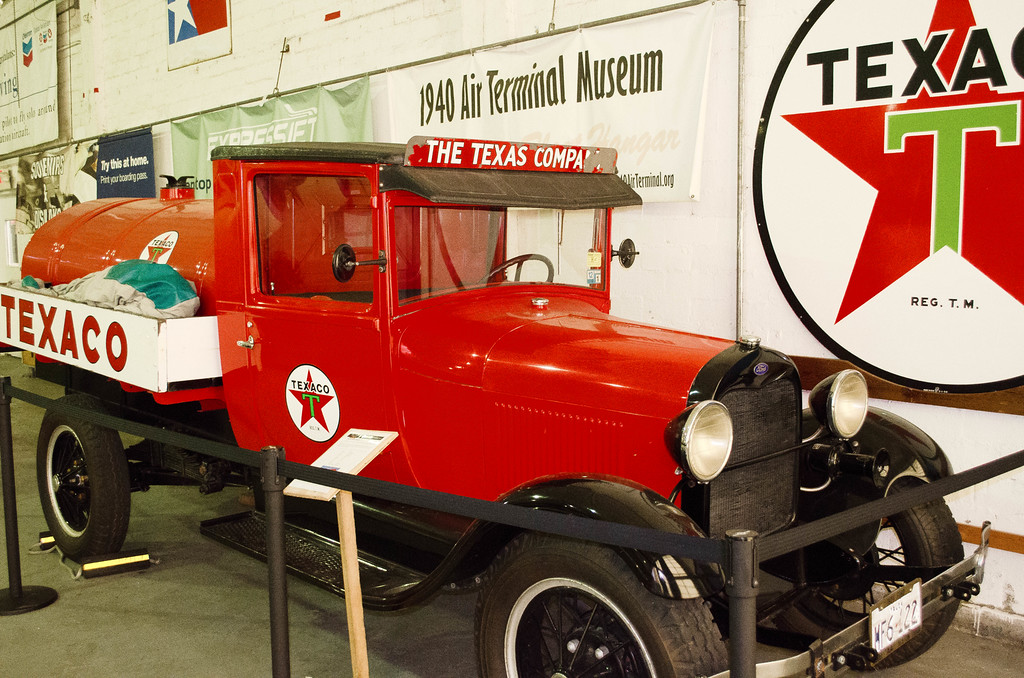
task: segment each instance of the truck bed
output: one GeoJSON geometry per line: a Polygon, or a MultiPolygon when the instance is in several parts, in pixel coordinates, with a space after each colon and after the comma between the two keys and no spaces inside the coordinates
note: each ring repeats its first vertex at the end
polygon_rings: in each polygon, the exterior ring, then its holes
{"type": "Polygon", "coordinates": [[[153,392],[173,391],[176,384],[222,377],[216,316],[198,316],[190,318],[160,319],[66,300],[11,285],[0,284],[0,342],[10,347],[30,351],[43,358],[75,366],[153,392]]]}

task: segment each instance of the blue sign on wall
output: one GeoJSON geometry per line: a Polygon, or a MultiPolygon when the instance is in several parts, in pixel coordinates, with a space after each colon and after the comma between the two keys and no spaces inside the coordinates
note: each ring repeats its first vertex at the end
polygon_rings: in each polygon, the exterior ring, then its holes
{"type": "Polygon", "coordinates": [[[152,129],[148,129],[107,137],[102,137],[99,141],[99,151],[97,171],[97,198],[122,197],[156,197],[156,186],[154,171],[152,129]]]}

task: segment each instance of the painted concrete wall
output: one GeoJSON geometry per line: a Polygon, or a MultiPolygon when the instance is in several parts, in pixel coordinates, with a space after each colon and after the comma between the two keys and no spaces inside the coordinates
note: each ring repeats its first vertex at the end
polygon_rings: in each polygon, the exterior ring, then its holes
{"type": "MultiPolygon", "coordinates": [[[[232,1],[233,49],[229,56],[169,72],[166,66],[165,3],[133,0],[81,0],[80,9],[67,10],[69,70],[70,138],[77,139],[153,124],[220,106],[256,99],[272,93],[347,78],[453,52],[545,32],[552,22],[557,29],[666,5],[657,1],[567,0],[396,0],[371,3],[350,0],[232,1]],[[288,54],[280,54],[283,40],[288,40],[288,54]]],[[[613,270],[613,313],[624,317],[717,336],[757,333],[767,344],[796,355],[829,356],[792,312],[773,278],[760,243],[752,209],[750,173],[758,117],[779,59],[816,0],[748,0],[742,138],[737,137],[738,1],[718,0],[708,101],[702,197],[699,202],[648,205],[618,211],[614,222],[614,242],[630,236],[642,252],[634,268],[613,270]],[[737,299],[737,242],[742,243],[742,299],[737,299]],[[737,205],[737,144],[742,142],[743,180],[737,205]]],[[[947,451],[958,471],[1024,447],[1024,417],[896,403],[875,403],[890,408],[929,431],[947,451]]],[[[1019,500],[1024,473],[1019,472],[953,496],[949,502],[959,522],[977,525],[989,518],[998,530],[1024,535],[1024,504],[1019,500]]],[[[1024,555],[994,554],[990,579],[973,613],[1024,615],[1024,555]]],[[[375,95],[375,129],[380,141],[406,141],[388,137],[387,112],[378,106],[385,98],[375,95]]],[[[156,125],[158,173],[168,171],[166,125],[156,125]]]]}

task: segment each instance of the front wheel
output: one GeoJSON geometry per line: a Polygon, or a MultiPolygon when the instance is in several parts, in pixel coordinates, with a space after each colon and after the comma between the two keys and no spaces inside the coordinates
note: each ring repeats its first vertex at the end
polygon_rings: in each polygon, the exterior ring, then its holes
{"type": "MultiPolygon", "coordinates": [[[[118,433],[85,420],[55,411],[47,411],[42,421],[37,444],[37,480],[45,519],[57,545],[63,553],[71,557],[98,555],[117,552],[122,545],[127,532],[130,510],[130,485],[127,459],[118,433]]],[[[94,410],[97,406],[93,399],[80,394],[65,396],[59,402],[94,410]]]]}
{"type": "MultiPolygon", "coordinates": [[[[938,499],[884,519],[875,543],[867,557],[883,571],[886,566],[944,567],[954,564],[963,558],[963,547],[957,524],[944,500],[938,499]]],[[[848,579],[817,591],[779,618],[779,626],[785,629],[824,638],[828,637],[864,617],[875,604],[906,582],[897,576],[882,576],[867,582],[856,575],[851,575],[848,579]]],[[[927,619],[909,640],[880,661],[871,670],[887,668],[915,659],[933,646],[949,627],[957,612],[958,604],[953,604],[927,619]]]]}
{"type": "Polygon", "coordinates": [[[521,536],[504,549],[478,602],[476,623],[479,664],[483,678],[532,678],[558,676],[565,678],[664,678],[713,674],[727,667],[727,654],[710,612],[702,600],[667,600],[649,593],[614,552],[598,545],[532,534],[521,536]]]}

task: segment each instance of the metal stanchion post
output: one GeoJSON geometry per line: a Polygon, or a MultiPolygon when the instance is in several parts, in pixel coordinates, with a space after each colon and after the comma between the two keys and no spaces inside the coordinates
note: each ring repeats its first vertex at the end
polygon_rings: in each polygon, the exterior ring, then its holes
{"type": "Polygon", "coordinates": [[[285,678],[290,676],[290,658],[286,568],[284,549],[284,518],[283,491],[286,485],[285,478],[278,474],[278,460],[285,459],[285,449],[280,447],[266,447],[261,450],[261,462],[262,484],[265,495],[266,525],[266,544],[269,584],[272,661],[274,678],[285,678]]]}
{"type": "Polygon", "coordinates": [[[755,549],[757,532],[749,530],[731,530],[726,533],[728,541],[728,564],[729,568],[726,591],[728,597],[730,645],[729,650],[730,678],[756,678],[756,598],[758,586],[757,573],[758,564],[755,549]]]}
{"type": "Polygon", "coordinates": [[[6,551],[8,568],[9,588],[0,591],[0,615],[14,615],[42,608],[54,602],[59,594],[52,588],[36,586],[22,587],[13,458],[13,446],[11,412],[11,399],[8,394],[10,383],[10,377],[3,377],[0,387],[0,476],[2,480],[3,506],[5,521],[6,551]]]}

